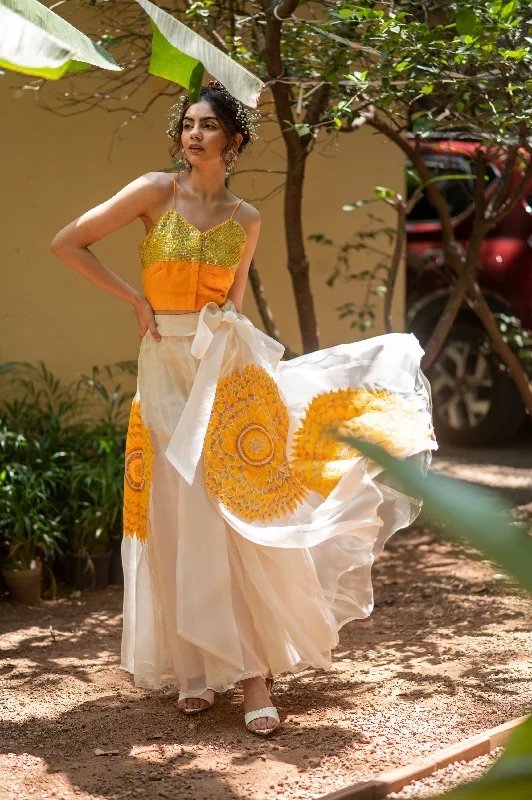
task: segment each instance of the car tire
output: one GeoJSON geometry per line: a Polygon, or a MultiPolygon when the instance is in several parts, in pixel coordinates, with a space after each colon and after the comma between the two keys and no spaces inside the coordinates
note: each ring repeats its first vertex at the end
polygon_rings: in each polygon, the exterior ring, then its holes
{"type": "Polygon", "coordinates": [[[434,364],[427,370],[427,377],[431,384],[435,434],[439,440],[450,444],[470,446],[489,446],[507,442],[516,434],[526,417],[526,410],[513,380],[496,355],[491,352],[486,333],[475,325],[455,324],[434,364]]]}

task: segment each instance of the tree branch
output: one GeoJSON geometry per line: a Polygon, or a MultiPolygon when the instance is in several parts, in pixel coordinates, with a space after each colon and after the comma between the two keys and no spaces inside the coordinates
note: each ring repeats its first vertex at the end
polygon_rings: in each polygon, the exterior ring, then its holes
{"type": "Polygon", "coordinates": [[[528,161],[527,166],[522,175],[518,185],[512,192],[510,196],[497,213],[488,220],[488,229],[492,228],[505,218],[522,198],[523,193],[527,185],[532,178],[532,151],[527,147],[528,161]]]}
{"type": "Polygon", "coordinates": [[[476,282],[472,282],[469,290],[469,294],[472,300],[471,306],[481,321],[492,342],[494,348],[510,371],[523,402],[528,411],[532,416],[532,386],[524,369],[515,353],[505,341],[497,324],[492,312],[476,282]]]}
{"type": "Polygon", "coordinates": [[[492,214],[496,213],[508,189],[513,175],[518,153],[518,146],[509,147],[503,173],[494,193],[487,206],[486,213],[487,218],[490,219],[492,214]]]}
{"type": "Polygon", "coordinates": [[[390,333],[394,331],[392,316],[392,307],[395,288],[399,269],[402,259],[405,247],[406,233],[406,205],[402,199],[395,205],[398,215],[398,220],[394,250],[391,262],[387,283],[387,288],[384,303],[384,319],[386,332],[390,333]]]}
{"type": "Polygon", "coordinates": [[[423,182],[427,184],[427,190],[436,209],[442,226],[442,236],[445,245],[451,248],[455,240],[451,217],[444,197],[430,180],[431,174],[417,148],[411,146],[405,138],[383,119],[377,116],[367,116],[367,123],[393,141],[404,153],[411,162],[422,178],[423,182]]]}
{"type": "Polygon", "coordinates": [[[290,359],[298,356],[289,346],[287,346],[283,341],[276,325],[269,305],[266,296],[262,282],[255,263],[255,259],[253,258],[250,265],[249,272],[249,278],[257,307],[262,321],[267,334],[276,340],[285,347],[285,356],[290,359]]]}

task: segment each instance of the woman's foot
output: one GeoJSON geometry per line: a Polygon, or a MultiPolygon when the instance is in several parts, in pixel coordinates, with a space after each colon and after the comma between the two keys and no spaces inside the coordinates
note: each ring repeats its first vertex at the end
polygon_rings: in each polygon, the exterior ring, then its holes
{"type": "Polygon", "coordinates": [[[214,701],[214,693],[211,689],[207,689],[200,694],[200,696],[193,697],[187,696],[185,692],[179,692],[178,707],[183,713],[188,714],[197,713],[211,707],[214,701]]]}
{"type": "Polygon", "coordinates": [[[206,701],[198,698],[186,698],[178,703],[178,708],[182,711],[191,711],[195,710],[199,711],[209,707],[210,704],[206,701]]]}
{"type": "MultiPolygon", "coordinates": [[[[246,679],[242,681],[244,696],[244,712],[247,713],[259,709],[267,708],[272,706],[271,700],[269,694],[264,678],[258,677],[246,679]]],[[[249,730],[254,732],[260,730],[269,730],[278,726],[278,722],[272,717],[259,717],[249,722],[247,726],[249,730]]]]}

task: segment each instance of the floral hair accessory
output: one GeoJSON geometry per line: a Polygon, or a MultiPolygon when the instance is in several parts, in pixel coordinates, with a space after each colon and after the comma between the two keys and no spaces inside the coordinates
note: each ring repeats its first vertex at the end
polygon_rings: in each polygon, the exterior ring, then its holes
{"type": "MultiPolygon", "coordinates": [[[[258,123],[261,117],[260,112],[248,108],[239,100],[229,93],[223,84],[217,80],[211,80],[201,88],[209,87],[213,88],[224,94],[230,99],[231,103],[235,108],[237,118],[241,126],[247,133],[251,142],[259,138],[257,130],[258,123]]],[[[177,122],[181,117],[183,110],[189,102],[189,94],[182,94],[176,103],[170,107],[168,114],[170,121],[170,127],[166,133],[172,138],[172,132],[177,122]]]]}

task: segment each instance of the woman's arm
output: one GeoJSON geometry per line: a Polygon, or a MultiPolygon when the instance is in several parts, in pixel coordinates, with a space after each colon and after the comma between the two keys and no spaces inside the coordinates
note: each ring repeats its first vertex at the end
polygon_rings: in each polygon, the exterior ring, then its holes
{"type": "Polygon", "coordinates": [[[142,215],[147,215],[148,209],[159,207],[164,201],[163,194],[168,192],[167,180],[162,181],[157,173],[147,173],[129,184],[108,200],[86,212],[59,231],[54,237],[50,246],[51,251],[69,266],[102,288],[131,303],[135,309],[139,325],[139,332],[142,337],[148,328],[156,340],[160,339],[155,323],[153,312],[147,300],[137,291],[113,272],[89,249],[90,245],[117,230],[127,225],[142,215]]]}
{"type": "Polygon", "coordinates": [[[260,231],[261,217],[257,209],[250,205],[244,203],[239,208],[242,212],[238,221],[245,229],[247,236],[247,245],[241,262],[236,272],[234,281],[228,293],[228,297],[233,303],[238,313],[242,313],[242,309],[244,294],[247,283],[250,264],[255,251],[259,236],[260,231]],[[245,205],[244,209],[241,208],[245,205]]]}

